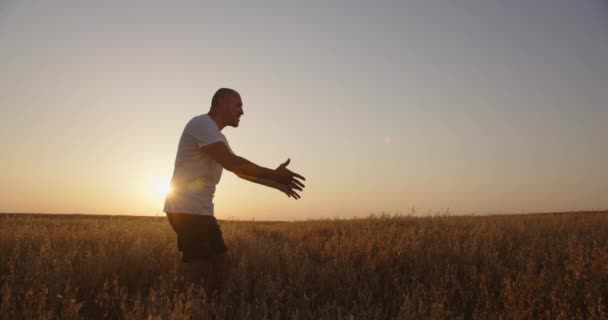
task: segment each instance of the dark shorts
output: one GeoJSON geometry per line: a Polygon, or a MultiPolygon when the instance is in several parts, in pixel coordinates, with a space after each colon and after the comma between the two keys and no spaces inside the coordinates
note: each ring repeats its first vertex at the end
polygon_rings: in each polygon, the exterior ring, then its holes
{"type": "Polygon", "coordinates": [[[215,255],[227,252],[227,248],[224,241],[220,228],[214,216],[190,214],[167,213],[169,221],[172,227],[177,234],[178,249],[182,254],[182,261],[187,262],[208,258],[215,255]]]}

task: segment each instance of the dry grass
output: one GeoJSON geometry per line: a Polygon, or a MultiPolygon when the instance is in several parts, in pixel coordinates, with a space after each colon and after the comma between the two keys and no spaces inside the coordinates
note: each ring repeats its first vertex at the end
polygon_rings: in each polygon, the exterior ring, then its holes
{"type": "Polygon", "coordinates": [[[36,318],[58,318],[161,319],[174,318],[267,319],[341,319],[440,318],[493,319],[497,318],[608,319],[608,213],[523,215],[522,216],[403,218],[386,217],[338,221],[330,220],[288,223],[220,222],[233,260],[229,287],[218,299],[208,299],[200,288],[183,284],[176,273],[179,258],[174,235],[165,218],[135,217],[0,215],[0,319],[36,318]]]}

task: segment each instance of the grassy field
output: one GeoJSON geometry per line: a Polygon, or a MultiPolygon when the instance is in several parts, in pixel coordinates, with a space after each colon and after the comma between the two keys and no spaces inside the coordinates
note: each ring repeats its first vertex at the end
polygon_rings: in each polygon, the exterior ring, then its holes
{"type": "Polygon", "coordinates": [[[224,221],[220,222],[233,261],[228,289],[214,299],[207,298],[200,287],[183,284],[177,272],[179,261],[175,236],[165,217],[0,215],[0,319],[40,318],[81,319],[107,318],[112,319],[215,319],[433,319],[437,318],[476,319],[604,319],[608,318],[608,212],[481,217],[382,217],[352,220],[330,220],[282,223],[224,221]]]}

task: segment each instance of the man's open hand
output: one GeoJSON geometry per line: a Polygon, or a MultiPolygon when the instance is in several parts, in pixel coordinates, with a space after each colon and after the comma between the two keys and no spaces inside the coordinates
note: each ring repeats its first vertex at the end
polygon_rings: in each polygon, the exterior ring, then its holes
{"type": "Polygon", "coordinates": [[[294,190],[302,191],[305,186],[301,181],[306,181],[304,177],[298,174],[293,172],[286,168],[290,162],[290,158],[288,160],[277,167],[274,171],[274,180],[281,184],[284,188],[281,189],[281,191],[285,192],[288,196],[293,197],[296,199],[300,198],[299,194],[294,190]]]}
{"type": "Polygon", "coordinates": [[[277,182],[275,182],[276,184],[275,188],[283,192],[289,197],[291,197],[297,200],[298,199],[302,197],[294,190],[284,185],[277,182]]]}

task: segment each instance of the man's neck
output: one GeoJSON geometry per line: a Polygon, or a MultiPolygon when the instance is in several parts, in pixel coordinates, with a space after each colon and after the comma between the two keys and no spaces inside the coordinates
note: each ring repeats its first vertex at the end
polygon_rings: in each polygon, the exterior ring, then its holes
{"type": "Polygon", "coordinates": [[[209,112],[207,115],[215,122],[217,126],[220,131],[226,126],[223,122],[218,115],[212,112],[209,112]]]}

